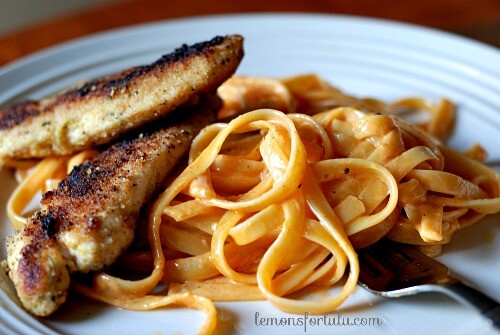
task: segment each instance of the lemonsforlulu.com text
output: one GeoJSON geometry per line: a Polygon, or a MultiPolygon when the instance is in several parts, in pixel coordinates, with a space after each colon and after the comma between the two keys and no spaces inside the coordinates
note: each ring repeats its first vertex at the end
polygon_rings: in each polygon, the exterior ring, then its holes
{"type": "Polygon", "coordinates": [[[287,327],[302,328],[305,333],[310,329],[318,327],[377,327],[383,325],[383,321],[377,317],[348,317],[341,314],[343,313],[319,315],[311,315],[307,312],[302,315],[298,315],[283,317],[271,317],[263,315],[259,312],[255,312],[254,317],[255,326],[270,327],[287,327]]]}

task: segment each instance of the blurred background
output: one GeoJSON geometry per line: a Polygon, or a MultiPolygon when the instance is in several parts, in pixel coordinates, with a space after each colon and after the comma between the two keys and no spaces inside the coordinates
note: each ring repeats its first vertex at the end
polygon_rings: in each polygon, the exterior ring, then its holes
{"type": "Polygon", "coordinates": [[[260,12],[298,12],[344,14],[381,18],[416,24],[436,28],[469,37],[500,48],[500,0],[318,0],[191,0],[183,1],[161,0],[0,0],[0,66],[26,55],[52,45],[82,36],[105,30],[128,25],[167,19],[217,14],[260,12]]]}
{"type": "Polygon", "coordinates": [[[76,13],[111,3],[121,1],[119,0],[71,0],[67,1],[59,0],[0,0],[0,36],[5,35],[11,32],[35,25],[42,22],[68,14],[76,13]]]}

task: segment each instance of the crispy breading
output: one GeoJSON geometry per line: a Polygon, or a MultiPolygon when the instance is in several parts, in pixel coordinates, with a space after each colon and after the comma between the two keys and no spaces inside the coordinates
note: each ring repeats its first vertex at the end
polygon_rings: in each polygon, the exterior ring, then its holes
{"type": "Polygon", "coordinates": [[[195,44],[190,46],[185,45],[151,64],[132,68],[125,71],[86,83],[56,96],[36,101],[26,101],[0,111],[0,158],[22,159],[69,154],[110,142],[129,130],[161,117],[201,93],[212,92],[235,72],[243,56],[243,38],[237,34],[224,37],[216,37],[209,41],[195,44]]]}
{"type": "Polygon", "coordinates": [[[151,133],[142,133],[135,138],[122,140],[87,162],[77,167],[61,182],[56,190],[47,192],[42,198],[40,210],[32,216],[23,228],[7,240],[9,275],[25,308],[35,315],[46,316],[55,311],[66,299],[71,273],[95,271],[111,264],[132,242],[137,220],[142,207],[165,180],[168,174],[189,150],[192,140],[199,131],[215,119],[216,107],[211,98],[194,107],[176,111],[175,116],[182,119],[172,123],[168,120],[156,125],[161,129],[151,133]]]}

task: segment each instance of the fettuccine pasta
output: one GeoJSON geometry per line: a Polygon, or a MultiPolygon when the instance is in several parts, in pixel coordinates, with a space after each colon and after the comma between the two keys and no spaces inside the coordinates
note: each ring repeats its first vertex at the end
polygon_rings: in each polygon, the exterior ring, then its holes
{"type": "MultiPolygon", "coordinates": [[[[81,293],[119,307],[137,310],[147,310],[173,304],[179,304],[205,311],[207,318],[201,332],[210,333],[215,329],[216,313],[213,301],[267,300],[284,312],[320,314],[332,312],[354,292],[358,280],[359,268],[356,249],[370,245],[383,237],[416,246],[430,255],[437,255],[455,232],[476,222],[486,215],[500,212],[500,176],[481,162],[485,157],[485,150],[478,145],[463,153],[456,152],[443,144],[451,132],[454,122],[454,105],[445,98],[436,103],[420,98],[408,98],[388,104],[375,99],[358,99],[345,94],[314,75],[305,75],[281,80],[253,77],[234,77],[218,89],[224,103],[219,113],[220,122],[206,127],[193,141],[187,164],[150,207],[148,219],[138,233],[134,244],[117,263],[123,278],[104,272],[94,274],[90,284],[79,283],[74,286],[81,293]],[[312,301],[304,293],[312,286],[332,287],[341,286],[335,295],[312,301]],[[409,113],[427,113],[427,117],[413,126],[402,120],[409,113]],[[159,285],[169,289],[164,296],[150,293],[159,285]],[[125,274],[143,273],[139,280],[125,274]]],[[[13,225],[18,229],[27,220],[25,208],[37,192],[52,188],[74,167],[97,152],[87,151],[71,157],[50,157],[38,162],[14,166],[21,181],[8,202],[8,214],[13,225]]]]}

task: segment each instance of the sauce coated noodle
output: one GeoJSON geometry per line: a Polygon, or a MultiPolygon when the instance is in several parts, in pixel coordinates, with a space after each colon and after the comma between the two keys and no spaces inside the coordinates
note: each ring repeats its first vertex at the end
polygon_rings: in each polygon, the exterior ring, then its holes
{"type": "MultiPolygon", "coordinates": [[[[279,80],[255,77],[234,77],[218,90],[224,102],[219,118],[231,121],[209,125],[193,141],[187,165],[151,206],[147,233],[139,231],[135,244],[117,263],[122,272],[150,273],[140,279],[122,278],[106,273],[95,274],[91,285],[75,284],[75,288],[83,294],[119,307],[136,310],[146,310],[174,304],[202,310],[208,315],[200,333],[212,333],[216,325],[216,312],[213,301],[268,300],[284,312],[320,314],[331,312],[345,301],[354,290],[358,280],[359,266],[355,248],[367,246],[383,237],[417,246],[428,254],[437,255],[455,231],[473,224],[486,215],[500,211],[499,175],[478,160],[485,157],[485,150],[476,145],[463,155],[443,145],[454,124],[454,105],[444,98],[436,104],[420,98],[409,98],[389,104],[373,99],[357,99],[343,93],[313,74],[279,80]],[[313,286],[328,286],[343,285],[337,295],[316,301],[295,296],[313,286]],[[398,117],[409,112],[428,113],[427,119],[413,127],[398,117]],[[162,284],[168,285],[167,295],[154,295],[150,292],[162,284]]],[[[52,187],[76,165],[97,152],[87,151],[71,157],[52,157],[30,164],[7,162],[17,168],[21,182],[9,201],[8,213],[13,225],[18,228],[27,220],[22,212],[36,192],[52,187]]]]}

